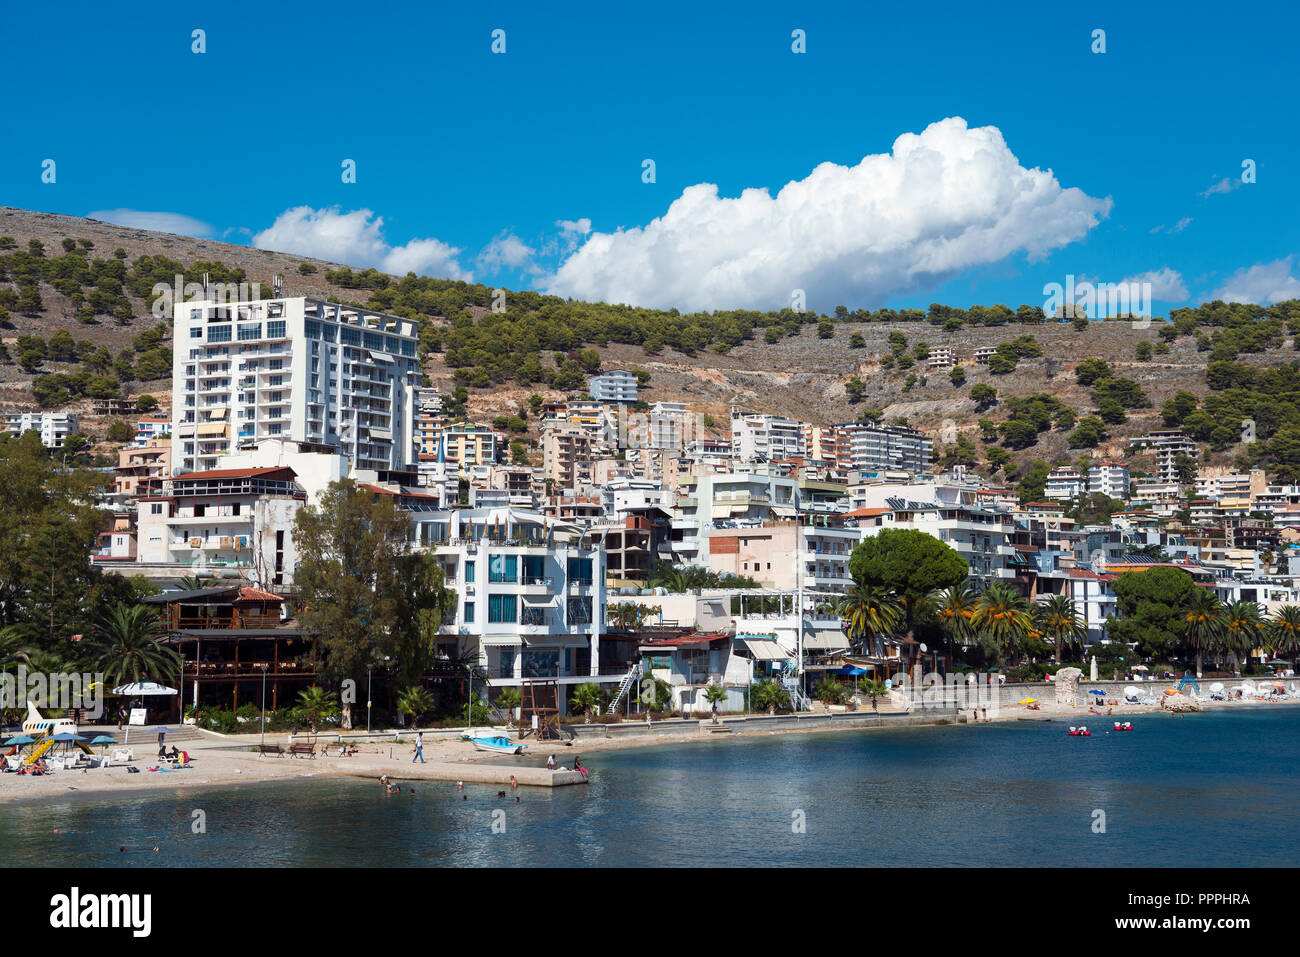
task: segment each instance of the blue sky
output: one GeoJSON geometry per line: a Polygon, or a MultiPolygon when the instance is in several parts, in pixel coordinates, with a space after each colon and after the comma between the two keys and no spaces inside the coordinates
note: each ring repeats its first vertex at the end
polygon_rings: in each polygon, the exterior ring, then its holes
{"type": "Polygon", "coordinates": [[[414,4],[406,10],[318,2],[291,14],[273,4],[101,5],[7,9],[7,106],[0,158],[0,205],[174,226],[175,230],[376,266],[646,305],[779,307],[799,287],[812,307],[1042,302],[1045,282],[1154,278],[1159,312],[1219,295],[1263,300],[1300,296],[1300,149],[1292,52],[1300,15],[1281,3],[1235,12],[1218,4],[1088,4],[1086,10],[1048,9],[1046,4],[739,4],[732,6],[656,4],[414,4]],[[921,135],[907,161],[891,150],[904,134],[921,135]],[[193,29],[206,30],[207,53],[191,53],[193,29]],[[506,54],[491,53],[492,30],[506,30],[506,54]],[[792,30],[806,30],[807,53],[792,53],[792,30]],[[41,183],[41,162],[56,160],[56,183],[41,183]],[[357,182],[341,182],[342,160],[356,160],[357,182]],[[1243,160],[1255,161],[1256,183],[1241,183],[1243,160]],[[1092,53],[1094,29],[1105,30],[1106,53],[1092,53]],[[655,160],[655,183],[643,183],[643,159],[655,160]]]}

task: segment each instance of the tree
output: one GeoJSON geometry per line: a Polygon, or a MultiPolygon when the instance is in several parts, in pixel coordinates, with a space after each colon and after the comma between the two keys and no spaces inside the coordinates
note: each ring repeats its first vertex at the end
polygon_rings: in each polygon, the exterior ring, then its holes
{"type": "Polygon", "coordinates": [[[117,443],[125,443],[133,440],[135,433],[126,423],[120,419],[116,419],[110,423],[106,433],[106,436],[109,441],[117,443]]]}
{"type": "Polygon", "coordinates": [[[1240,664],[1249,658],[1250,653],[1258,647],[1263,639],[1265,621],[1261,618],[1259,605],[1255,601],[1238,600],[1228,604],[1223,608],[1221,629],[1218,635],[1219,646],[1222,651],[1232,656],[1235,674],[1240,675],[1240,664]]]}
{"type": "Polygon", "coordinates": [[[1080,420],[1077,428],[1071,434],[1068,440],[1070,448],[1094,448],[1102,441],[1107,438],[1105,423],[1100,419],[1094,416],[1086,416],[1080,420]]]}
{"type": "Polygon", "coordinates": [[[713,723],[717,724],[718,705],[726,700],[728,694],[725,688],[718,684],[710,683],[706,688],[704,694],[705,700],[710,704],[713,717],[713,723]]]}
{"type": "Polygon", "coordinates": [[[1119,615],[1107,618],[1108,636],[1112,639],[1139,646],[1143,654],[1152,657],[1166,655],[1185,638],[1187,626],[1185,613],[1195,599],[1195,593],[1202,590],[1187,572],[1167,566],[1157,566],[1141,572],[1129,572],[1119,575],[1111,585],[1117,597],[1116,605],[1119,615]]]}
{"type": "Polygon", "coordinates": [[[1041,500],[1044,495],[1046,481],[1049,470],[1046,461],[1037,458],[1031,463],[1030,467],[1017,485],[1017,492],[1024,501],[1034,501],[1041,500]]]}
{"type": "Polygon", "coordinates": [[[1029,634],[1032,623],[1028,601],[1017,591],[1005,583],[998,582],[993,584],[980,596],[971,618],[971,627],[976,631],[987,635],[998,649],[1012,655],[1018,652],[1021,642],[1029,634]]]}
{"type": "MultiPolygon", "coordinates": [[[[325,674],[332,680],[363,678],[368,665],[386,656],[392,659],[394,674],[412,685],[432,662],[437,631],[445,612],[454,605],[455,593],[445,588],[441,566],[430,553],[410,550],[410,518],[396,506],[393,497],[366,492],[349,479],[333,482],[322,495],[319,505],[309,505],[300,510],[293,530],[301,562],[294,578],[304,607],[300,616],[305,630],[315,634],[324,659],[325,674]]],[[[344,704],[344,726],[351,727],[351,705],[344,704]]]]}
{"type": "Polygon", "coordinates": [[[983,412],[997,403],[997,391],[992,387],[982,383],[971,386],[970,395],[971,399],[976,403],[976,412],[983,412]]]}
{"type": "Polygon", "coordinates": [[[514,718],[513,711],[521,706],[522,701],[521,692],[517,688],[505,687],[498,692],[495,703],[496,707],[506,712],[508,726],[512,726],[514,718]]]}
{"type": "Polygon", "coordinates": [[[953,366],[949,373],[949,379],[953,386],[960,387],[966,383],[966,374],[963,368],[959,366],[953,366]]]}
{"type": "Polygon", "coordinates": [[[591,714],[599,709],[602,699],[602,694],[598,684],[591,682],[586,682],[575,687],[570,700],[574,707],[585,715],[585,723],[590,723],[591,714]]]}
{"type": "Polygon", "coordinates": [[[95,670],[103,674],[106,685],[111,686],[148,681],[163,683],[177,680],[180,666],[179,654],[164,645],[165,632],[156,610],[146,605],[129,606],[119,602],[106,610],[92,631],[92,659],[95,670]]]}
{"type": "Polygon", "coordinates": [[[938,539],[921,531],[910,529],[883,529],[854,548],[850,558],[850,573],[858,585],[875,585],[889,590],[902,605],[905,625],[909,646],[914,639],[914,626],[919,609],[934,591],[955,585],[965,580],[969,571],[968,565],[956,551],[938,539]]]}
{"type": "Polygon", "coordinates": [[[967,581],[938,591],[931,596],[930,603],[949,642],[950,651],[954,650],[956,644],[967,645],[973,633],[971,621],[979,597],[967,581]]]}
{"type": "Polygon", "coordinates": [[[1082,619],[1076,612],[1073,600],[1066,594],[1052,594],[1037,604],[1034,610],[1036,628],[1049,640],[1054,644],[1054,660],[1057,665],[1061,665],[1063,644],[1079,642],[1081,645],[1086,635],[1086,628],[1082,619]]]}
{"type": "Polygon", "coordinates": [[[314,686],[299,692],[298,697],[298,708],[305,713],[313,734],[317,733],[323,717],[331,713],[334,708],[334,699],[322,686],[314,686]]]}
{"type": "Polygon", "coordinates": [[[1111,368],[1104,360],[1097,358],[1086,358],[1079,363],[1075,369],[1076,382],[1087,387],[1100,379],[1109,377],[1113,374],[1111,368]]]}
{"type": "Polygon", "coordinates": [[[397,700],[397,708],[400,713],[410,715],[412,719],[412,728],[417,728],[419,719],[423,715],[432,711],[434,707],[434,699],[427,689],[419,685],[412,685],[404,690],[397,700]]]}
{"type": "Polygon", "coordinates": [[[844,686],[839,682],[828,676],[824,676],[813,687],[813,696],[825,705],[842,704],[848,696],[844,686]]]}
{"type": "Polygon", "coordinates": [[[1196,657],[1196,677],[1201,677],[1204,651],[1216,648],[1222,630],[1223,616],[1223,607],[1219,599],[1210,589],[1199,588],[1190,597],[1184,614],[1185,626],[1185,639],[1189,647],[1194,649],[1196,657]]]}
{"type": "Polygon", "coordinates": [[[1300,606],[1287,604],[1278,608],[1271,619],[1265,624],[1265,635],[1268,650],[1273,654],[1290,657],[1300,651],[1300,606]]]}
{"type": "Polygon", "coordinates": [[[770,679],[755,684],[751,687],[750,698],[751,711],[766,711],[770,714],[775,714],[777,710],[786,711],[791,710],[791,701],[789,693],[774,680],[770,679]]]}
{"type": "Polygon", "coordinates": [[[147,394],[142,394],[137,399],[135,404],[137,411],[144,413],[155,411],[158,407],[158,401],[154,396],[147,394]]]}
{"type": "Polygon", "coordinates": [[[857,376],[853,376],[846,382],[845,389],[847,399],[850,404],[855,404],[862,401],[865,395],[866,389],[866,383],[857,376]]]}
{"type": "Polygon", "coordinates": [[[866,639],[875,639],[875,650],[877,654],[881,653],[880,640],[894,633],[902,618],[902,607],[890,591],[883,586],[855,582],[839,603],[835,612],[848,623],[848,636],[855,644],[866,639]]]}

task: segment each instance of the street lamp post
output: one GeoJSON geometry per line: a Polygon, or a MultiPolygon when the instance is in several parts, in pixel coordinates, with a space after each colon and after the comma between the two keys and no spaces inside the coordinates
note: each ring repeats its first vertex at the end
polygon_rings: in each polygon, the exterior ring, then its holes
{"type": "Polygon", "coordinates": [[[261,714],[261,745],[265,746],[265,731],[266,727],[265,708],[266,674],[268,666],[266,662],[260,664],[262,672],[261,714]]]}
{"type": "Polygon", "coordinates": [[[371,731],[371,720],[372,700],[371,695],[372,677],[373,663],[367,665],[368,676],[367,685],[367,736],[371,731]]]}

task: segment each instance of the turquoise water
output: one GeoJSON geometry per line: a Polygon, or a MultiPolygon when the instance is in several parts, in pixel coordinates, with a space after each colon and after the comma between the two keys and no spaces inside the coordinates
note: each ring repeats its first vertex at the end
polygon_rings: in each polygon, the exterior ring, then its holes
{"type": "Polygon", "coordinates": [[[378,785],[362,781],[327,780],[204,791],[111,797],[87,796],[6,807],[0,814],[0,864],[81,866],[518,865],[635,866],[793,865],[1032,866],[1291,866],[1295,861],[1294,823],[1300,810],[1300,709],[1259,709],[1228,714],[1136,716],[1132,734],[1105,734],[1099,721],[1091,738],[1070,738],[1058,722],[734,738],[586,756],[594,778],[588,787],[521,789],[521,803],[496,798],[496,786],[468,786],[464,801],[449,783],[417,782],[415,795],[385,796],[378,785]],[[191,833],[193,810],[206,814],[207,833],[191,833]],[[1094,810],[1105,811],[1105,833],[1094,833],[1094,810]]]}

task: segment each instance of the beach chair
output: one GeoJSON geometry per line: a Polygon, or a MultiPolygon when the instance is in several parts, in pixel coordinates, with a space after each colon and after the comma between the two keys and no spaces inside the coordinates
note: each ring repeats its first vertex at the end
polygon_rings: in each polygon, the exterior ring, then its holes
{"type": "Polygon", "coordinates": [[[118,748],[113,751],[111,760],[115,763],[128,763],[134,760],[133,750],[128,748],[118,748]]]}

